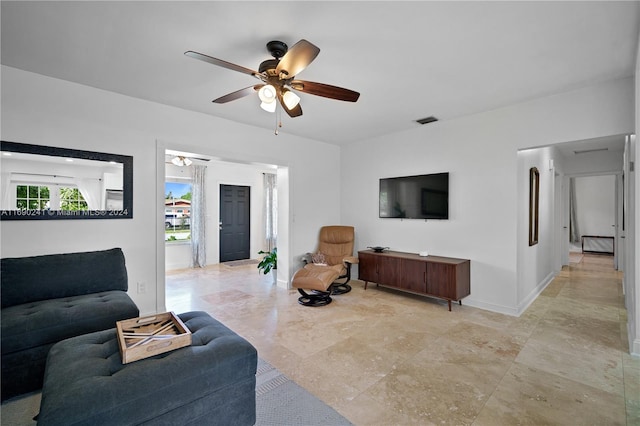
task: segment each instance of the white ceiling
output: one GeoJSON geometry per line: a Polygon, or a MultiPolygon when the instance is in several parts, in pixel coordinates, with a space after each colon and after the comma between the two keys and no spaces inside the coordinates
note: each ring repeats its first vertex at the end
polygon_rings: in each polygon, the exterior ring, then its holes
{"type": "Polygon", "coordinates": [[[297,78],[353,89],[361,93],[358,103],[343,102],[301,93],[304,116],[293,119],[283,115],[281,131],[338,145],[418,127],[414,120],[433,115],[443,121],[601,82],[633,75],[637,50],[640,10],[638,1],[500,2],[325,2],[167,1],[113,2],[1,1],[1,61],[4,65],[264,128],[266,133],[274,130],[276,116],[260,110],[257,96],[250,96],[225,104],[212,104],[213,99],[258,82],[250,76],[188,58],[182,53],[193,50],[255,70],[261,61],[271,58],[264,44],[273,39],[292,45],[303,37],[321,48],[320,55],[297,78]]]}

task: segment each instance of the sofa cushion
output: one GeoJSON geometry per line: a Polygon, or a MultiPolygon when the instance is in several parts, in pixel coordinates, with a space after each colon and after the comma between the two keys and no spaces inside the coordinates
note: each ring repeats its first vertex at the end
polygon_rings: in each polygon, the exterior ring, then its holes
{"type": "Polygon", "coordinates": [[[39,425],[82,425],[198,424],[251,425],[255,423],[255,376],[257,364],[257,351],[249,342],[204,312],[190,312],[178,315],[192,333],[192,345],[149,358],[122,365],[115,329],[79,336],[60,342],[53,346],[49,353],[38,421],[39,425]]]}
{"type": "Polygon", "coordinates": [[[2,343],[1,350],[3,355],[40,346],[54,343],[67,338],[91,332],[115,327],[115,321],[136,317],[140,314],[138,308],[124,291],[107,291],[93,294],[38,301],[1,309],[1,329],[2,343]]]}
{"type": "Polygon", "coordinates": [[[124,255],[120,247],[108,250],[77,253],[70,253],[14,258],[4,258],[0,260],[0,279],[1,305],[3,309],[10,306],[50,299],[60,298],[114,290],[128,291],[128,281],[124,255]]]}

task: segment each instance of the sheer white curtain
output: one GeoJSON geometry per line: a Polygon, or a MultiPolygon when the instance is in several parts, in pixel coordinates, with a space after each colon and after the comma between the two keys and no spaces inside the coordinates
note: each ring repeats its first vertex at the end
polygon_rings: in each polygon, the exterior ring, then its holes
{"type": "Polygon", "coordinates": [[[264,215],[265,231],[265,243],[266,251],[271,251],[276,247],[277,241],[277,177],[275,174],[265,173],[263,174],[264,194],[264,207],[263,211],[264,215]]]}
{"type": "Polygon", "coordinates": [[[11,173],[2,173],[0,180],[0,210],[12,210],[16,208],[15,201],[15,185],[11,178],[11,173]],[[12,191],[14,195],[12,198],[12,191]]]}
{"type": "Polygon", "coordinates": [[[569,202],[570,216],[570,241],[578,244],[581,240],[579,225],[577,219],[576,189],[575,188],[575,178],[569,178],[569,192],[570,198],[569,202]]]}
{"type": "Polygon", "coordinates": [[[103,210],[103,200],[101,199],[106,197],[102,196],[102,181],[97,179],[85,178],[75,178],[75,183],[87,204],[90,210],[103,210]]]}
{"type": "Polygon", "coordinates": [[[206,166],[198,165],[192,165],[193,169],[193,176],[190,223],[191,233],[191,244],[192,254],[191,267],[194,268],[198,267],[203,268],[206,264],[205,226],[206,220],[205,185],[206,166]]]}

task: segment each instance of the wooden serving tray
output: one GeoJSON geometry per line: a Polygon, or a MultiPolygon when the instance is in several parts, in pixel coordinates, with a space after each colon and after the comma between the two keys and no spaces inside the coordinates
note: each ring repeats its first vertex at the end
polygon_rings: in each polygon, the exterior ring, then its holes
{"type": "Polygon", "coordinates": [[[154,315],[129,319],[116,322],[118,342],[123,365],[129,363],[191,345],[191,332],[180,319],[172,311],[154,315]]]}

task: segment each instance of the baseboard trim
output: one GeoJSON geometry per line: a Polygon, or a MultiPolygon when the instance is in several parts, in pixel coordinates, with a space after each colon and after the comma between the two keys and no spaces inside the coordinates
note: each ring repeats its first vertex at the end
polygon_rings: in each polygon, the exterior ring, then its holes
{"type": "Polygon", "coordinates": [[[485,302],[474,299],[464,299],[463,303],[469,306],[507,315],[519,317],[537,298],[552,281],[557,274],[552,271],[536,286],[522,302],[515,307],[513,307],[485,302]]]}
{"type": "Polygon", "coordinates": [[[277,285],[277,287],[285,289],[290,289],[289,283],[288,280],[277,279],[276,283],[277,285]]]}
{"type": "Polygon", "coordinates": [[[507,306],[503,305],[499,305],[487,302],[477,300],[473,299],[463,299],[461,304],[469,306],[482,309],[498,313],[513,316],[518,316],[517,309],[507,306]]]}
{"type": "MultiPolygon", "coordinates": [[[[630,342],[630,354],[635,357],[640,357],[640,338],[637,338],[630,342]]],[[[627,323],[627,328],[629,328],[628,325],[627,323]]]]}
{"type": "Polygon", "coordinates": [[[526,310],[537,298],[544,290],[553,280],[557,274],[553,270],[532,290],[522,302],[518,304],[517,309],[517,316],[519,316],[526,311],[526,310]]]}

